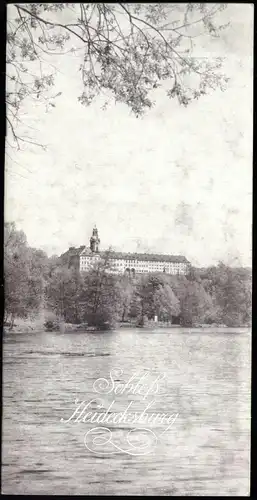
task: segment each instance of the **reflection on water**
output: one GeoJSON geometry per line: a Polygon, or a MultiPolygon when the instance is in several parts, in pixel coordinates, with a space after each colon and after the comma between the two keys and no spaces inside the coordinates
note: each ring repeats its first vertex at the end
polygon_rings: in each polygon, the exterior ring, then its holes
{"type": "MultiPolygon", "coordinates": [[[[4,355],[2,483],[2,492],[6,494],[35,494],[170,495],[247,495],[249,491],[250,421],[250,334],[246,331],[171,330],[167,331],[123,330],[106,333],[67,333],[9,334],[4,341],[4,355]],[[116,368],[123,369],[122,382],[127,382],[133,374],[150,372],[151,378],[163,373],[165,377],[154,397],[155,404],[153,412],[180,413],[174,424],[163,436],[157,428],[158,442],[146,456],[135,456],[125,453],[101,455],[90,452],[84,444],[84,435],[95,425],[87,422],[60,422],[61,418],[68,420],[75,409],[75,399],[88,402],[96,397],[92,384],[100,377],[110,379],[110,371],[116,368]]],[[[115,412],[123,411],[132,399],[135,408],[142,411],[150,398],[143,400],[142,395],[125,392],[116,396],[109,394],[101,396],[106,410],[115,398],[115,412]]],[[[110,426],[115,443],[121,443],[130,429],[129,425],[110,426]]]]}

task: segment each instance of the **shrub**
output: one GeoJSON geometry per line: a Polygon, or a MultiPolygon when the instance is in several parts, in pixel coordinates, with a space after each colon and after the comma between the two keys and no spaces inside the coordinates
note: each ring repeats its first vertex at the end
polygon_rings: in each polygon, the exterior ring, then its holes
{"type": "Polygon", "coordinates": [[[46,331],[55,331],[60,329],[59,323],[57,321],[53,321],[49,320],[45,322],[44,325],[46,331]]]}

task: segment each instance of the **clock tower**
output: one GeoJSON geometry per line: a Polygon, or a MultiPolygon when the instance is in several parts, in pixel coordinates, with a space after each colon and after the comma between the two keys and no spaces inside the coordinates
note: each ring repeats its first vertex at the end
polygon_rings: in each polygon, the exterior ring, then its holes
{"type": "Polygon", "coordinates": [[[99,248],[100,240],[98,236],[98,231],[96,227],[97,226],[94,226],[91,238],[90,239],[90,248],[93,253],[97,253],[99,252],[99,248]]]}

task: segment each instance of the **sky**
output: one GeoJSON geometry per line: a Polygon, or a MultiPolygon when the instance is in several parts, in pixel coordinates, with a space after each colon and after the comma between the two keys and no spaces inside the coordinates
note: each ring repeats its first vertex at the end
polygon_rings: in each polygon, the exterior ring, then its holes
{"type": "Polygon", "coordinates": [[[253,69],[253,4],[230,4],[222,14],[224,22],[230,21],[230,25],[217,40],[199,47],[199,54],[209,57],[219,55],[225,58],[223,70],[230,79],[226,92],[216,91],[195,101],[186,108],[180,106],[174,99],[167,99],[164,88],[155,91],[156,105],[142,119],[134,117],[124,104],[112,104],[103,112],[101,99],[97,99],[90,107],[83,107],[77,99],[82,89],[78,68],[78,58],[73,55],[52,58],[51,63],[57,68],[56,91],[62,93],[51,112],[46,112],[44,106],[37,106],[31,101],[27,100],[24,115],[28,123],[37,129],[36,138],[47,146],[47,152],[32,146],[26,146],[23,151],[16,152],[6,145],[5,220],[16,222],[17,227],[26,233],[29,245],[43,249],[49,255],[62,253],[72,246],[88,245],[94,223],[98,228],[102,249],[112,246],[115,250],[131,252],[150,252],[183,255],[195,266],[216,265],[220,260],[229,265],[251,266],[252,194],[252,146],[253,96],[252,92],[253,69]]]}

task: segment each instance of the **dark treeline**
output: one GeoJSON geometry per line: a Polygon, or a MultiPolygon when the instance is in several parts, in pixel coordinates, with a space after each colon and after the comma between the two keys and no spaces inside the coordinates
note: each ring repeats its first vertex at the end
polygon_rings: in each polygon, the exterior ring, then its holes
{"type": "Polygon", "coordinates": [[[129,322],[142,327],[157,316],[159,321],[179,324],[183,326],[196,326],[200,324],[214,324],[235,327],[249,325],[251,320],[251,270],[244,268],[231,268],[221,263],[217,266],[204,269],[192,269],[188,276],[159,273],[140,275],[132,280],[124,275],[113,275],[110,271],[108,255],[89,272],[81,274],[77,269],[70,268],[56,256],[49,257],[41,250],[29,247],[24,231],[17,231],[14,223],[6,223],[4,244],[5,258],[5,322],[12,325],[16,318],[33,317],[43,311],[49,312],[57,319],[76,324],[86,323],[90,326],[109,329],[121,322],[129,322]]]}

